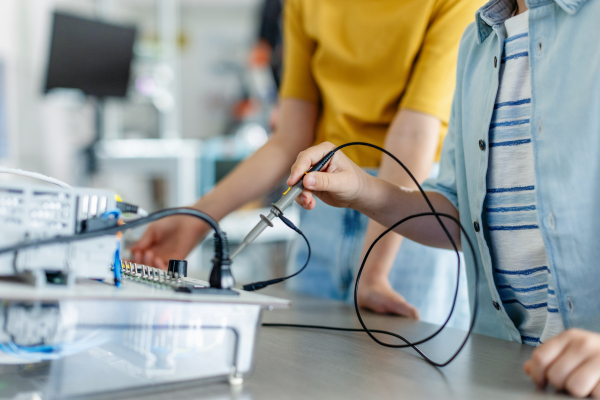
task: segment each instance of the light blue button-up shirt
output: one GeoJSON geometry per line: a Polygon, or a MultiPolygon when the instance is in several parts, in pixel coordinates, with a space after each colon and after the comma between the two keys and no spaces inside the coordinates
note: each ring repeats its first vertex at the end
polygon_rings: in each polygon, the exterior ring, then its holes
{"type": "MultiPolygon", "coordinates": [[[[600,174],[600,22],[600,1],[574,0],[526,0],[529,8],[530,45],[529,50],[532,93],[531,126],[536,184],[538,222],[547,253],[550,271],[556,279],[556,293],[565,328],[577,327],[600,332],[600,174]]],[[[456,89],[448,133],[444,143],[439,177],[424,184],[425,190],[436,191],[448,198],[459,211],[461,221],[474,244],[480,272],[479,290],[480,300],[476,332],[520,342],[520,334],[505,311],[494,283],[489,245],[485,232],[483,211],[488,163],[488,134],[499,82],[500,63],[505,38],[503,22],[510,17],[514,7],[510,0],[493,0],[476,12],[476,21],[468,27],[462,39],[459,53],[456,89]],[[476,232],[475,224],[481,227],[476,232]]],[[[463,239],[471,297],[475,288],[474,263],[463,239]]]]}

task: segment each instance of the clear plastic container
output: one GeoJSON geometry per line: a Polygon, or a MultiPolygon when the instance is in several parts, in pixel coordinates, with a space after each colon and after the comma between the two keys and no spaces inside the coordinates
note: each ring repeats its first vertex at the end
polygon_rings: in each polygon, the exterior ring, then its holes
{"type": "Polygon", "coordinates": [[[252,370],[254,348],[262,310],[269,307],[264,299],[257,304],[244,298],[243,293],[237,301],[219,302],[148,300],[112,300],[72,299],[53,301],[33,301],[5,300],[0,307],[0,348],[0,398],[18,398],[19,393],[35,393],[43,399],[63,398],[103,392],[150,388],[157,385],[194,380],[228,380],[233,384],[239,384],[252,370]]]}

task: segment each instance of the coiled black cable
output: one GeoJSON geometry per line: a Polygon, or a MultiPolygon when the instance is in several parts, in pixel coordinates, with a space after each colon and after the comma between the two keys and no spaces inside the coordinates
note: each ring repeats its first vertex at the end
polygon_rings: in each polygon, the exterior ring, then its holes
{"type": "Polygon", "coordinates": [[[337,331],[365,332],[377,343],[383,346],[393,348],[413,348],[425,361],[437,367],[442,367],[447,365],[455,359],[464,347],[472,332],[477,317],[479,290],[479,271],[473,245],[460,221],[451,215],[437,212],[422,187],[410,171],[400,160],[387,150],[373,144],[364,142],[352,142],[337,147],[326,155],[319,163],[328,162],[336,152],[346,147],[359,145],[374,148],[388,155],[403,168],[417,187],[432,212],[421,213],[409,216],[396,223],[383,232],[370,246],[362,262],[355,281],[354,294],[354,300],[355,312],[363,329],[297,324],[262,324],[267,327],[287,327],[317,329],[323,329],[337,331]],[[451,244],[457,256],[457,280],[451,308],[448,316],[439,329],[427,337],[416,342],[412,342],[400,335],[382,330],[370,330],[366,325],[361,316],[357,300],[358,285],[367,260],[373,248],[384,236],[403,223],[413,219],[427,216],[435,216],[451,244]],[[432,360],[421,350],[416,346],[435,338],[446,327],[453,314],[458,296],[460,273],[460,257],[457,245],[440,217],[449,219],[458,225],[468,244],[475,264],[475,289],[471,321],[466,336],[454,354],[447,361],[439,363],[432,360]],[[385,334],[397,338],[407,344],[393,344],[384,342],[375,337],[373,333],[385,334]]]}

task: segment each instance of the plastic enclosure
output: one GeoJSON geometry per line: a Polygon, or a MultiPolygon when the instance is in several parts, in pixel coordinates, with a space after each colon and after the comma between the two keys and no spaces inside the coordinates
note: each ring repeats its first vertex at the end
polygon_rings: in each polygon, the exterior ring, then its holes
{"type": "Polygon", "coordinates": [[[19,287],[0,282],[0,292],[5,300],[0,307],[0,382],[0,398],[14,398],[19,392],[36,392],[42,399],[58,399],[104,392],[130,390],[143,390],[170,383],[197,380],[228,380],[233,384],[239,384],[252,370],[254,348],[262,310],[288,306],[290,302],[251,293],[240,292],[237,296],[212,294],[186,294],[156,289],[144,283],[126,280],[122,291],[98,282],[89,282],[89,287],[76,285],[77,291],[69,290],[70,296],[60,296],[60,290],[52,289],[36,290],[27,285],[19,287]],[[24,300],[28,293],[36,295],[38,299],[24,300]]]}

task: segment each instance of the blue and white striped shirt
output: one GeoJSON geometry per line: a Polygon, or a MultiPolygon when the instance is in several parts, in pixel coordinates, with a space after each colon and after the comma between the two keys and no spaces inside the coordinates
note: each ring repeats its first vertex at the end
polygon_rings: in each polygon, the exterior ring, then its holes
{"type": "Polygon", "coordinates": [[[549,270],[545,246],[539,229],[536,207],[536,190],[530,127],[531,105],[531,84],[529,62],[528,11],[505,21],[506,35],[503,59],[501,63],[500,82],[489,132],[489,158],[485,207],[489,235],[491,244],[494,279],[505,310],[520,332],[523,343],[537,345],[565,329],[560,314],[554,289],[555,285],[549,270]]]}

